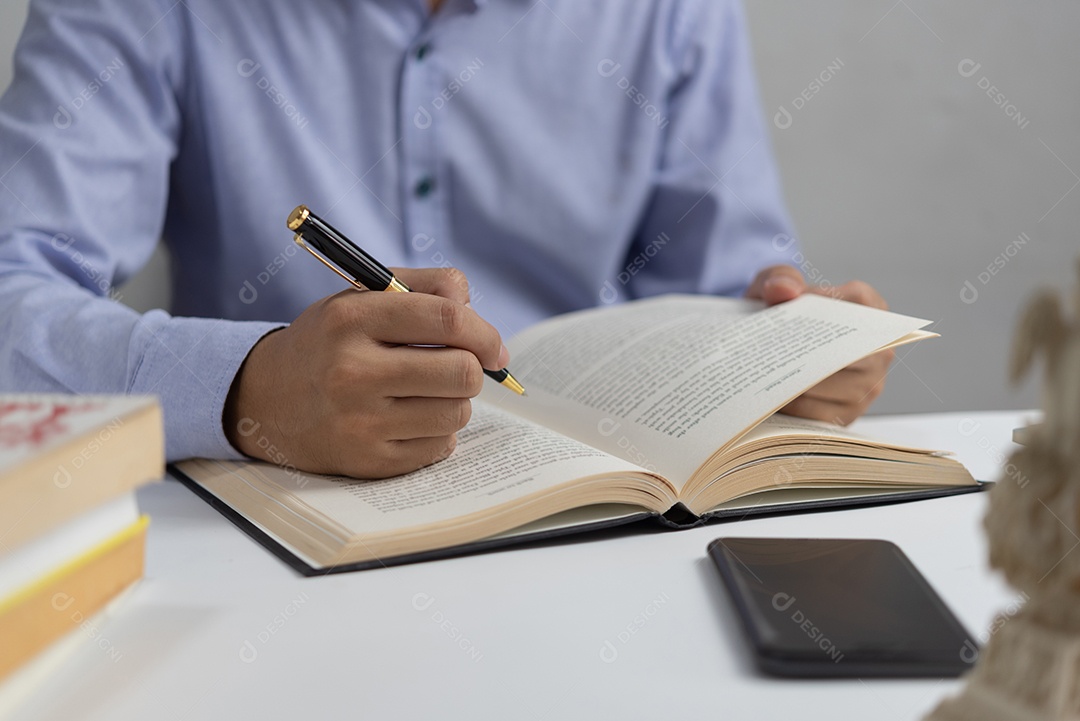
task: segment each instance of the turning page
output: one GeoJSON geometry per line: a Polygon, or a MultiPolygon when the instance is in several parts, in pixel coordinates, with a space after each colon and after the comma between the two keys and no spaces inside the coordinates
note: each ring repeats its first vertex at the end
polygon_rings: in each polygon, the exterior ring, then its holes
{"type": "Polygon", "coordinates": [[[790,302],[768,308],[755,301],[695,296],[669,296],[562,316],[530,328],[509,343],[515,375],[528,389],[525,399],[487,388],[484,398],[508,410],[667,477],[678,489],[707,459],[809,387],[855,361],[885,347],[932,335],[918,330],[930,322],[816,295],[804,295],[790,302]]]}

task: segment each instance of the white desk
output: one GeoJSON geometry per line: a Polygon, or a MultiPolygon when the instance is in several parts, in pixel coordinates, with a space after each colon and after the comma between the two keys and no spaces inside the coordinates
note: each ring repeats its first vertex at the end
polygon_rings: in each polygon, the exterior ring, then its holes
{"type": "MultiPolygon", "coordinates": [[[[693,717],[744,719],[916,719],[958,686],[954,681],[869,680],[816,682],[776,680],[761,676],[753,667],[718,575],[704,553],[707,542],[720,535],[872,537],[890,539],[902,547],[973,633],[981,635],[998,611],[1017,597],[987,570],[981,525],[986,493],[893,506],[745,521],[680,532],[638,532],[385,569],[307,579],[299,577],[181,485],[172,481],[140,491],[140,503],[152,516],[146,578],[101,627],[98,641],[84,642],[14,716],[19,719],[187,720],[192,719],[570,719],[647,719],[693,717]],[[116,650],[110,660],[99,639],[116,650]]],[[[954,449],[977,477],[994,480],[1021,413],[974,413],[866,419],[858,427],[880,437],[954,449]]]]}

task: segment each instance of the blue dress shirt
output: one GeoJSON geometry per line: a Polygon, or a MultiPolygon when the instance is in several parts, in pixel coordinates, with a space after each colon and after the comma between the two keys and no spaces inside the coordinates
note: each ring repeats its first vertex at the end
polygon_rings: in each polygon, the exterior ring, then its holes
{"type": "Polygon", "coordinates": [[[761,267],[790,261],[794,250],[757,96],[741,7],[734,1],[447,0],[433,16],[423,0],[34,0],[16,54],[15,81],[0,101],[0,391],[157,393],[165,410],[168,457],[237,457],[222,431],[222,408],[233,378],[249,350],[262,336],[345,284],[295,246],[284,222],[294,205],[305,203],[390,266],[457,266],[470,277],[473,307],[507,336],[551,314],[666,292],[739,294],[761,267]],[[138,314],[109,296],[146,263],[161,236],[172,254],[173,311],[138,314]]]}

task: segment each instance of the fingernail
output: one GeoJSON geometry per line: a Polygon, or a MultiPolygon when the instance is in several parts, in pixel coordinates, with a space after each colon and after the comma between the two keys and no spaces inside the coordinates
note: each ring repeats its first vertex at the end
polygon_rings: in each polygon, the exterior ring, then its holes
{"type": "Polygon", "coordinates": [[[769,278],[764,284],[766,288],[771,288],[773,289],[782,288],[794,291],[798,291],[801,290],[801,286],[791,278],[783,276],[769,278]]]}
{"type": "Polygon", "coordinates": [[[510,354],[506,346],[502,344],[498,360],[498,369],[503,369],[509,364],[510,354]]]}

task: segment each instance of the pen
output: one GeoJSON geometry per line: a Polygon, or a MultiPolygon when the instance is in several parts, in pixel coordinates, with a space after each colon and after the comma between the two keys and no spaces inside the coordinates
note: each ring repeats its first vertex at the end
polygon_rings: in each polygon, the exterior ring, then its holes
{"type": "MultiPolygon", "coordinates": [[[[290,215],[287,222],[288,228],[295,233],[294,240],[308,251],[317,259],[359,290],[402,292],[410,292],[410,288],[394,276],[392,272],[378,261],[303,205],[299,205],[290,215]]],[[[485,374],[519,395],[525,395],[524,388],[507,369],[493,371],[484,368],[485,374]]]]}

